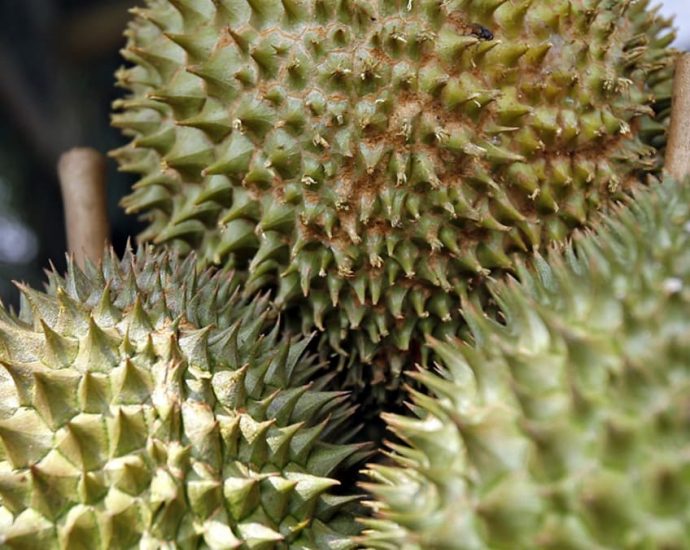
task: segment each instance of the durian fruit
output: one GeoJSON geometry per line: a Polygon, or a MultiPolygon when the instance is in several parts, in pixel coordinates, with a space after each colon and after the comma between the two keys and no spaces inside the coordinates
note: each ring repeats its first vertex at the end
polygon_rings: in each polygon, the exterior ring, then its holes
{"type": "Polygon", "coordinates": [[[536,262],[534,271],[521,269],[521,283],[499,284],[493,290],[505,317],[499,323],[468,302],[464,311],[475,338],[471,344],[458,340],[432,341],[441,372],[420,371],[413,375],[431,394],[411,391],[413,417],[390,415],[385,420],[402,442],[389,445],[393,464],[375,466],[369,470],[375,518],[367,521],[366,547],[384,549],[666,549],[681,550],[690,547],[690,186],[671,181],[635,199],[636,204],[609,217],[599,233],[587,235],[575,245],[536,262]]]}
{"type": "Polygon", "coordinates": [[[123,56],[132,64],[118,73],[119,84],[132,92],[117,103],[113,123],[134,140],[114,153],[122,169],[142,177],[123,203],[129,213],[140,213],[150,223],[140,239],[170,245],[182,253],[196,249],[204,262],[229,265],[248,272],[248,290],[276,287],[278,305],[298,304],[304,328],[326,330],[331,349],[377,363],[368,373],[353,368],[350,380],[362,384],[392,380],[388,369],[398,370],[413,353],[394,354],[427,336],[454,333],[460,320],[459,295],[491,274],[514,267],[512,253],[530,250],[560,239],[630,189],[658,166],[659,154],[649,143],[662,144],[673,57],[671,28],[642,0],[149,0],[135,11],[123,56]],[[387,349],[392,352],[379,365],[375,354],[387,349]]]}
{"type": "Polygon", "coordinates": [[[119,260],[112,254],[99,269],[89,265],[82,273],[73,263],[64,279],[52,273],[48,294],[21,287],[24,301],[18,316],[0,309],[0,547],[16,549],[112,549],[349,548],[356,528],[346,512],[354,497],[333,493],[335,469],[362,454],[362,446],[337,442],[347,435],[342,423],[349,414],[342,392],[324,392],[316,375],[320,366],[304,353],[308,340],[282,339],[271,304],[264,297],[244,302],[238,295],[238,278],[226,271],[198,273],[193,257],[183,262],[142,249],[119,260]]]}

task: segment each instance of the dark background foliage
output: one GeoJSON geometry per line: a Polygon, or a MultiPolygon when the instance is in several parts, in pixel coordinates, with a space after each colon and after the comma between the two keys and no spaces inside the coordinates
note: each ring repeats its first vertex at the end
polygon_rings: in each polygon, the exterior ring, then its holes
{"type": "MultiPolygon", "coordinates": [[[[64,268],[65,239],[62,204],[55,171],[56,162],[61,153],[74,146],[91,146],[105,153],[125,143],[118,131],[109,127],[110,103],[123,92],[115,87],[113,73],[122,62],[118,52],[124,44],[123,31],[129,16],[126,9],[139,2],[135,0],[0,0],[0,298],[7,304],[16,304],[18,296],[11,280],[22,280],[38,288],[44,279],[42,272],[52,261],[60,271],[64,268]]],[[[128,237],[136,235],[139,228],[136,220],[125,216],[117,204],[132,183],[131,178],[117,172],[114,161],[108,161],[108,208],[114,246],[121,251],[128,237]]],[[[686,0],[665,0],[665,12],[679,11],[678,26],[690,34],[690,9],[686,0]]]]}
{"type": "MultiPolygon", "coordinates": [[[[62,204],[55,167],[60,154],[73,146],[91,146],[104,153],[125,143],[118,131],[109,127],[110,103],[123,92],[114,86],[114,71],[122,64],[118,51],[124,44],[123,30],[129,17],[128,8],[135,4],[135,0],[0,0],[0,297],[5,303],[15,304],[18,298],[11,280],[22,280],[39,287],[44,279],[43,272],[51,260],[60,271],[64,266],[65,239],[62,204]]],[[[128,236],[138,233],[137,220],[125,216],[117,204],[132,183],[128,176],[118,173],[114,161],[108,160],[108,208],[114,246],[121,250],[128,236]]]]}

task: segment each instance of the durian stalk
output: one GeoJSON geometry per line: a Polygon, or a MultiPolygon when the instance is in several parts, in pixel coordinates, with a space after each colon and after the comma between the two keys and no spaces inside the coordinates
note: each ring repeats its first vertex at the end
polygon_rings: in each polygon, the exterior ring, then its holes
{"type": "Polygon", "coordinates": [[[91,148],[75,148],[62,155],[58,164],[58,171],[64,206],[68,249],[82,267],[86,258],[97,263],[102,257],[104,246],[109,239],[109,226],[106,208],[105,162],[102,154],[91,148]]]}
{"type": "Polygon", "coordinates": [[[672,115],[665,164],[666,171],[675,179],[683,179],[690,174],[690,54],[686,53],[678,58],[674,80],[672,104],[672,115]]]}

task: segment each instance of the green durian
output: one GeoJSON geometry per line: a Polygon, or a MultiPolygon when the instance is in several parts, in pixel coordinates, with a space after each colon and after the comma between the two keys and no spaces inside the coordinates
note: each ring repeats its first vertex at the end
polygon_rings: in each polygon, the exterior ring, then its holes
{"type": "Polygon", "coordinates": [[[119,260],[111,253],[99,269],[90,264],[83,272],[71,262],[66,278],[51,274],[48,294],[21,287],[23,302],[18,316],[0,308],[0,547],[16,549],[301,548],[351,548],[356,526],[347,509],[354,504],[355,497],[334,493],[336,469],[357,459],[364,451],[361,445],[339,443],[348,437],[343,423],[352,413],[342,392],[323,392],[318,363],[304,353],[308,339],[282,339],[274,310],[267,298],[240,299],[237,278],[226,270],[199,272],[192,257],[183,262],[145,248],[119,260]]]}
{"type": "Polygon", "coordinates": [[[483,314],[480,308],[467,302],[463,311],[475,337],[471,343],[451,339],[431,342],[441,372],[420,371],[413,375],[430,393],[410,392],[412,416],[387,415],[388,426],[402,442],[390,445],[391,464],[373,466],[369,471],[375,518],[366,520],[365,547],[380,549],[508,549],[512,550],[683,549],[690,547],[690,185],[669,180],[660,186],[636,195],[633,204],[607,217],[600,230],[520,271],[520,282],[496,284],[492,290],[504,316],[498,321],[483,314]]]}
{"type": "Polygon", "coordinates": [[[325,332],[331,349],[358,359],[348,376],[354,384],[396,383],[395,373],[416,354],[424,335],[454,334],[460,321],[460,294],[514,265],[512,254],[538,249],[588,222],[594,213],[624,195],[658,167],[668,105],[674,51],[668,47],[674,36],[668,24],[643,0],[150,0],[134,11],[123,56],[132,64],[118,73],[119,84],[132,93],[117,102],[113,123],[134,140],[114,153],[122,170],[141,175],[132,194],[122,201],[129,213],[141,213],[150,224],[139,238],[187,252],[195,249],[204,263],[224,264],[248,272],[247,292],[274,287],[278,305],[301,308],[293,314],[309,332],[315,327],[325,332]]]}

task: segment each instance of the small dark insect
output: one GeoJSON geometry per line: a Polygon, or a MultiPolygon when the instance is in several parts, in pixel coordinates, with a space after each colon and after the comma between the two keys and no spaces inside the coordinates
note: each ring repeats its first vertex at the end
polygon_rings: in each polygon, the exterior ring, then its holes
{"type": "Polygon", "coordinates": [[[471,34],[477,37],[481,40],[489,41],[494,39],[494,34],[490,30],[483,26],[475,23],[471,25],[471,34]]]}

